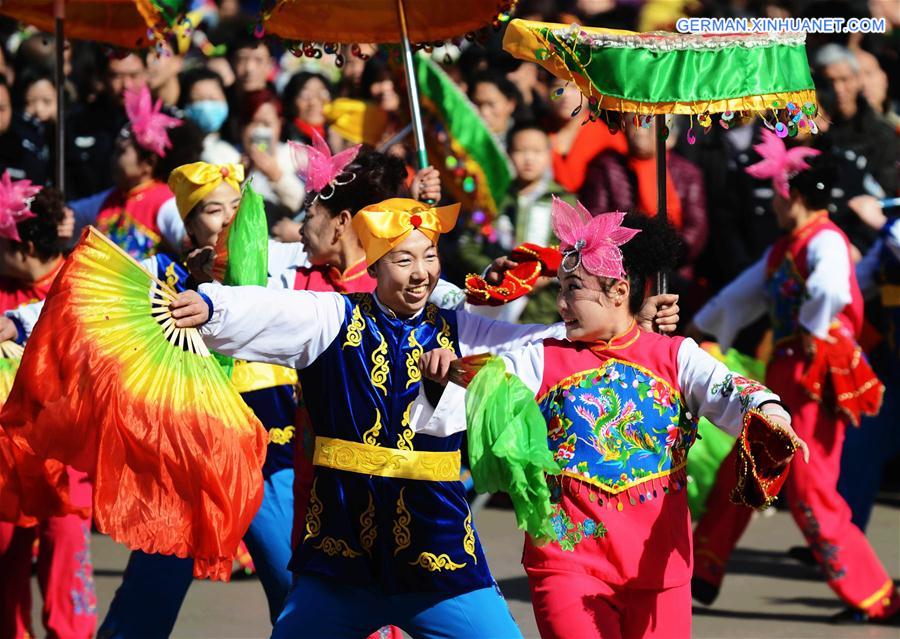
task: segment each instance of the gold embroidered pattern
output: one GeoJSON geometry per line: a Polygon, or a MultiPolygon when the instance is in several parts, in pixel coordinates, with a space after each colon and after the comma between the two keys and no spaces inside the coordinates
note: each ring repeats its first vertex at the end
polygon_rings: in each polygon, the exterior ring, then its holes
{"type": "Polygon", "coordinates": [[[313,458],[314,465],[363,474],[426,481],[458,481],[460,476],[460,454],[458,450],[448,452],[403,450],[325,437],[316,437],[313,458]]]}
{"type": "Polygon", "coordinates": [[[342,346],[342,349],[348,346],[357,347],[361,346],[362,333],[366,325],[361,313],[360,306],[358,305],[353,308],[351,316],[351,321],[347,328],[346,339],[342,346]]]}
{"type": "Polygon", "coordinates": [[[169,264],[166,268],[165,273],[165,280],[168,285],[173,288],[177,285],[178,281],[178,276],[175,272],[175,266],[174,262],[169,264]]]}
{"type": "Polygon", "coordinates": [[[397,445],[397,449],[413,451],[414,449],[412,441],[415,434],[410,427],[410,414],[412,406],[414,402],[410,402],[403,414],[401,422],[402,431],[398,437],[397,445]]]}
{"type": "Polygon", "coordinates": [[[394,553],[394,557],[401,551],[409,547],[411,540],[411,535],[408,526],[411,520],[410,514],[406,508],[404,501],[404,495],[405,487],[400,489],[400,494],[397,502],[396,511],[397,516],[393,528],[393,533],[397,546],[394,553]]]}
{"type": "Polygon", "coordinates": [[[362,527],[360,535],[360,543],[365,552],[371,557],[371,549],[377,535],[377,527],[374,520],[375,512],[374,500],[370,491],[369,496],[369,503],[367,509],[364,511],[359,520],[362,527]]]}
{"type": "Polygon", "coordinates": [[[427,322],[433,325],[437,324],[436,323],[436,319],[438,314],[438,307],[432,303],[428,303],[426,307],[426,311],[425,313],[427,322]]]}
{"type": "Polygon", "coordinates": [[[408,380],[405,387],[408,388],[412,385],[421,381],[421,370],[418,365],[419,360],[423,353],[423,347],[418,341],[415,334],[415,330],[413,330],[408,337],[408,343],[412,350],[407,355],[406,360],[406,364],[408,380]]]}
{"type": "Polygon", "coordinates": [[[465,567],[467,563],[458,564],[453,562],[445,552],[439,555],[428,552],[422,552],[415,561],[409,562],[410,565],[417,565],[431,572],[438,572],[443,570],[454,571],[465,567]]]}
{"type": "Polygon", "coordinates": [[[464,521],[464,525],[466,533],[463,542],[464,549],[467,554],[471,556],[477,566],[477,557],[475,553],[475,538],[474,531],[471,525],[472,516],[470,511],[468,515],[464,521]]]}
{"type": "Polygon", "coordinates": [[[320,516],[323,509],[322,503],[317,496],[316,489],[318,478],[316,478],[313,483],[311,490],[307,513],[305,522],[306,534],[304,538],[304,542],[315,537],[320,533],[321,527],[320,516]]]}
{"type": "Polygon", "coordinates": [[[284,428],[284,429],[275,427],[269,430],[269,442],[280,445],[288,444],[295,436],[295,426],[291,425],[284,428]]]}
{"type": "Polygon", "coordinates": [[[453,352],[454,348],[450,338],[451,332],[450,327],[445,318],[441,317],[441,328],[437,340],[440,348],[453,352]]]}
{"type": "Polygon", "coordinates": [[[379,446],[377,439],[382,428],[380,411],[376,408],[376,419],[374,425],[363,434],[363,441],[367,444],[374,446],[379,446]]]}
{"type": "Polygon", "coordinates": [[[372,355],[371,359],[373,366],[370,377],[372,385],[380,389],[386,396],[387,394],[385,383],[388,376],[388,362],[385,356],[388,350],[388,346],[383,336],[380,344],[375,350],[372,355]]]}
{"type": "Polygon", "coordinates": [[[329,556],[333,557],[339,554],[347,558],[353,558],[360,557],[362,553],[355,551],[349,547],[345,541],[328,536],[324,538],[318,545],[314,546],[314,549],[321,550],[329,556]]]}

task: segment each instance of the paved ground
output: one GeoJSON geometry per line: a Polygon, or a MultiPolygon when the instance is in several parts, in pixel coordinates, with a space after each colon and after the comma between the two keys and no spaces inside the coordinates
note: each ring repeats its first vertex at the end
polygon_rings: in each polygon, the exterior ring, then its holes
{"type": "MultiPolygon", "coordinates": [[[[900,639],[900,629],[869,627],[835,627],[825,623],[825,618],[842,608],[814,570],[798,565],[785,556],[784,549],[802,541],[787,513],[771,511],[755,518],[730,566],[730,574],[713,609],[694,608],[694,637],[708,639],[791,638],[900,639]]],[[[194,582],[173,635],[178,638],[266,638],[269,629],[265,599],[257,581],[225,583],[194,582]]],[[[521,537],[515,530],[513,512],[489,507],[478,514],[475,519],[493,571],[526,638],[537,637],[526,581],[520,565],[521,537]]],[[[891,576],[900,577],[900,503],[878,505],[868,532],[891,576]]],[[[96,534],[93,541],[95,573],[101,619],[118,584],[127,558],[125,549],[96,534]]],[[[35,627],[40,628],[39,611],[35,616],[35,627]]]]}

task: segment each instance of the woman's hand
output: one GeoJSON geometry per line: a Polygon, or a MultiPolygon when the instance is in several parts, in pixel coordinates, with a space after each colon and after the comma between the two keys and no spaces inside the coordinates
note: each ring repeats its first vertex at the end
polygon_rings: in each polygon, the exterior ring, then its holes
{"type": "Polygon", "coordinates": [[[486,272],[484,278],[487,283],[494,286],[498,285],[502,282],[506,271],[514,269],[519,263],[507,256],[502,256],[497,258],[491,263],[486,272]]]}
{"type": "Polygon", "coordinates": [[[252,144],[248,144],[246,152],[251,168],[255,168],[265,175],[268,180],[273,184],[278,182],[283,177],[283,172],[275,156],[268,153],[260,149],[252,144]]]}
{"type": "Polygon", "coordinates": [[[179,294],[169,306],[172,316],[175,320],[176,327],[181,328],[189,328],[201,326],[209,320],[209,307],[201,295],[195,291],[189,290],[179,294]]]}
{"type": "Polygon", "coordinates": [[[415,175],[410,186],[410,190],[413,198],[420,201],[425,201],[438,202],[441,197],[440,173],[434,168],[429,166],[418,171],[415,175]]]}
{"type": "Polygon", "coordinates": [[[215,248],[211,246],[206,246],[190,252],[187,258],[186,263],[189,273],[194,280],[199,283],[210,282],[214,280],[212,272],[216,255],[215,248]]]}
{"type": "Polygon", "coordinates": [[[445,386],[449,380],[448,375],[450,368],[450,363],[457,358],[455,353],[446,349],[438,348],[425,353],[420,357],[419,366],[424,377],[445,386]]]}
{"type": "Polygon", "coordinates": [[[800,438],[793,429],[789,421],[784,418],[784,409],[776,404],[766,404],[760,409],[762,413],[766,415],[767,419],[790,436],[795,443],[797,447],[801,452],[805,462],[809,462],[809,448],[805,441],[800,438]]]}
{"type": "Polygon", "coordinates": [[[0,318],[0,342],[9,341],[15,341],[18,337],[18,330],[14,322],[8,317],[3,314],[0,318]]]}
{"type": "Polygon", "coordinates": [[[679,317],[678,295],[672,294],[663,294],[647,297],[637,317],[638,324],[644,330],[650,332],[657,332],[663,334],[672,333],[676,330],[679,317]]]}

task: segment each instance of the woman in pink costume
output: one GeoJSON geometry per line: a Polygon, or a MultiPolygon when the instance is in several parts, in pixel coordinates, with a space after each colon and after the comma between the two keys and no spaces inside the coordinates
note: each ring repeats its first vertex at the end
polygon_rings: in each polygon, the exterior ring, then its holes
{"type": "MultiPolygon", "coordinates": [[[[900,620],[900,602],[895,585],[861,531],[851,521],[851,511],[837,490],[842,446],[847,420],[858,426],[861,415],[878,413],[883,388],[866,362],[857,343],[863,322],[863,302],[852,264],[849,240],[827,215],[832,183],[837,179],[835,164],[826,156],[805,161],[819,152],[799,146],[789,151],[774,133],[763,131],[764,141],[755,147],[764,159],[746,170],[754,176],[772,178],[775,193],[774,208],[780,225],[786,232],[760,260],[724,289],[695,316],[691,332],[714,335],[725,350],[739,330],[768,311],[776,344],[766,372],[767,384],[779,393],[793,415],[793,427],[810,445],[810,464],[795,464],[784,488],[792,514],[833,591],[850,607],[832,619],[836,622],[883,622],[900,620]]],[[[695,534],[694,598],[708,606],[717,597],[729,556],[749,523],[750,512],[727,501],[733,479],[721,471],[695,534]]]]}
{"type": "MultiPolygon", "coordinates": [[[[551,525],[549,544],[526,537],[523,561],[529,580],[537,624],[543,638],[690,637],[692,556],[690,520],[685,487],[686,455],[696,435],[696,420],[702,415],[736,436],[752,418],[793,438],[788,414],[771,391],[732,372],[689,339],[667,337],[641,329],[636,320],[650,278],[658,269],[668,267],[675,242],[674,230],[658,220],[615,212],[592,217],[584,208],[554,202],[553,222],[564,256],[559,274],[561,287],[557,308],[565,322],[566,340],[549,339],[503,355],[506,366],[533,392],[548,429],[548,443],[562,474],[550,477],[551,525]]],[[[423,366],[431,379],[442,380],[447,358],[432,350],[423,366]]]]}

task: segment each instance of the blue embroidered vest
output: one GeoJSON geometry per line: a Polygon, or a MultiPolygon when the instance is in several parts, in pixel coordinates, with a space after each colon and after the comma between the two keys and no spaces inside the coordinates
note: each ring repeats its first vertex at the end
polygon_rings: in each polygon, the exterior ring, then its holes
{"type": "MultiPolygon", "coordinates": [[[[460,481],[429,481],[380,476],[316,465],[301,543],[295,551],[290,567],[297,572],[324,575],[352,585],[374,585],[386,593],[431,591],[459,593],[489,586],[493,583],[473,522],[460,481]]],[[[299,373],[315,436],[366,444],[388,450],[452,452],[460,449],[462,433],[442,438],[414,434],[409,425],[409,413],[422,379],[417,363],[421,353],[442,347],[459,354],[455,313],[429,304],[417,317],[405,320],[391,317],[380,308],[370,293],[345,296],[346,312],[344,323],[334,341],[314,363],[299,373]]]]}

